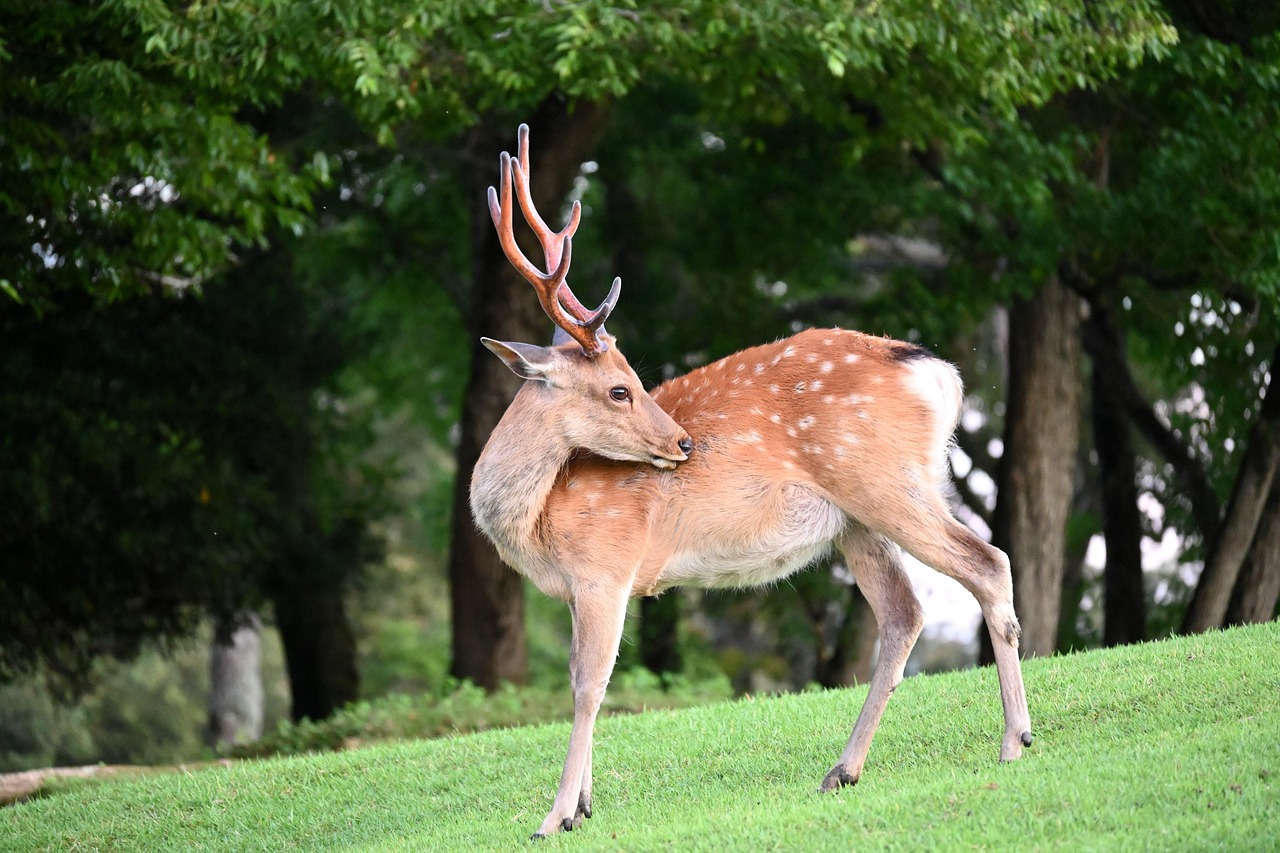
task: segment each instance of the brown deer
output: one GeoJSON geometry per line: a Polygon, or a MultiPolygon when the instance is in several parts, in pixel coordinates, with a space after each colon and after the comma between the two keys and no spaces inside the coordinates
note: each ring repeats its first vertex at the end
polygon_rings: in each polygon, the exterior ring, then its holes
{"type": "Polygon", "coordinates": [[[568,602],[572,617],[570,668],[574,715],[567,756],[553,805],[534,838],[575,828],[592,815],[592,741],[595,722],[617,654],[628,600],[678,586],[739,587],[773,583],[839,548],[878,619],[881,649],[868,694],[842,755],[820,784],[822,792],[857,783],[879,721],[922,627],[922,612],[903,567],[899,547],[963,584],[978,600],[993,642],[1005,722],[1000,760],[1018,759],[1032,735],[1021,673],[1009,558],[951,517],[945,497],[948,450],[962,404],[961,382],[955,367],[912,344],[841,329],[813,329],[726,357],[647,392],[603,325],[619,297],[619,278],[599,308],[588,311],[565,284],[581,208],[576,201],[566,227],[554,233],[534,208],[529,191],[528,127],[519,127],[518,158],[500,155],[500,191],[489,188],[488,202],[505,254],[536,291],[543,308],[559,329],[551,347],[482,340],[525,383],[493,432],[474,469],[471,491],[472,514],[505,561],[545,593],[568,602]],[[545,254],[546,274],[525,258],[513,235],[513,184],[516,197],[545,254]]]}

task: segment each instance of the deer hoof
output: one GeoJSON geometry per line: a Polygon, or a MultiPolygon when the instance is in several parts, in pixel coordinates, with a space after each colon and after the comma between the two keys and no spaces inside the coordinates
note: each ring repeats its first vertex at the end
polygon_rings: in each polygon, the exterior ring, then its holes
{"type": "Polygon", "coordinates": [[[1033,736],[1030,731],[1026,731],[1021,734],[1021,743],[1026,747],[1030,747],[1033,742],[1033,736]]]}
{"type": "Polygon", "coordinates": [[[851,775],[842,767],[837,766],[830,771],[825,777],[820,787],[820,792],[824,793],[832,791],[842,787],[855,785],[858,781],[858,777],[851,775]]]}

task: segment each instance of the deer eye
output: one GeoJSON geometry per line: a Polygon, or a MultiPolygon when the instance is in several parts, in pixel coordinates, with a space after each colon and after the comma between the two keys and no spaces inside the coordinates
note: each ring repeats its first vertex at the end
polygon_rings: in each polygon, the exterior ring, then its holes
{"type": "Polygon", "coordinates": [[[631,399],[631,394],[629,390],[626,386],[617,386],[609,390],[609,395],[612,400],[621,403],[629,402],[631,399]]]}

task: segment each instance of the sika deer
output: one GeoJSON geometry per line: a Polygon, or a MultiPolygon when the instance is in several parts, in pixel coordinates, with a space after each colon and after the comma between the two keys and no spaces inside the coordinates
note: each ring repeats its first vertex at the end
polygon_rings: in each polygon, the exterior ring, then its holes
{"type": "Polygon", "coordinates": [[[947,452],[963,399],[956,368],[916,345],[839,329],[815,329],[735,354],[666,383],[649,395],[603,326],[619,295],[620,279],[596,311],[585,309],[565,284],[580,207],[559,234],[548,228],[532,205],[528,182],[528,127],[520,126],[518,160],[502,153],[500,191],[489,188],[489,206],[506,255],[535,289],[545,311],[560,329],[551,347],[483,340],[525,383],[491,436],[474,470],[470,501],[476,521],[506,561],[545,593],[568,602],[573,622],[570,669],[575,711],[567,756],[554,804],[534,837],[574,828],[592,814],[592,731],[619,647],[627,601],[675,586],[738,587],[774,582],[839,548],[879,621],[880,653],[868,694],[843,753],[821,783],[822,792],[857,782],[880,719],[923,624],[921,610],[902,565],[899,547],[963,584],[980,603],[994,646],[1005,724],[1000,760],[1016,760],[1032,737],[1018,654],[1018,634],[1008,557],[952,518],[944,498],[947,452]],[[543,273],[521,253],[512,234],[512,184],[519,204],[541,243],[549,272],[543,273]]]}

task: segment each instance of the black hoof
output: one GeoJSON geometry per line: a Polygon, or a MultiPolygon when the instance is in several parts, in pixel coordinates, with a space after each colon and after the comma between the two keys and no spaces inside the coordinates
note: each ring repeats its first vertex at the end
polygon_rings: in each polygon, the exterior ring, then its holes
{"type": "Polygon", "coordinates": [[[819,789],[822,793],[829,792],[844,787],[855,785],[859,779],[851,775],[842,768],[837,767],[832,769],[825,777],[819,789]]]}
{"type": "Polygon", "coordinates": [[[546,836],[540,832],[536,832],[530,836],[530,841],[539,841],[544,840],[546,836]]]}
{"type": "Polygon", "coordinates": [[[1022,744],[1026,747],[1030,747],[1033,742],[1033,737],[1031,732],[1027,731],[1022,733],[1020,739],[1022,744]]]}
{"type": "Polygon", "coordinates": [[[561,829],[566,832],[572,831],[575,827],[575,823],[573,818],[566,818],[562,820],[561,829]]]}

